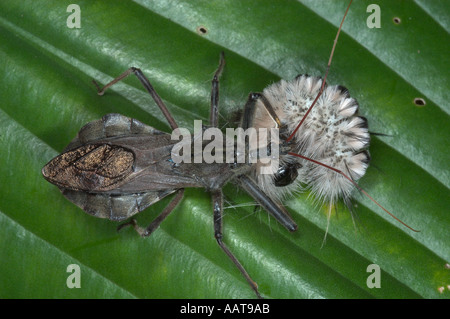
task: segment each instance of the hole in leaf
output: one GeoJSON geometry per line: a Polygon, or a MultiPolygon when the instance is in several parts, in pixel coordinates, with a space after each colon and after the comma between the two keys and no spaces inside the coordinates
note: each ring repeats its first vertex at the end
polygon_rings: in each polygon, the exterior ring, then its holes
{"type": "Polygon", "coordinates": [[[417,106],[424,106],[426,105],[426,101],[422,98],[415,98],[414,100],[414,104],[417,106]]]}
{"type": "Polygon", "coordinates": [[[200,35],[205,35],[208,31],[208,29],[204,26],[198,26],[197,29],[197,33],[200,35]]]}

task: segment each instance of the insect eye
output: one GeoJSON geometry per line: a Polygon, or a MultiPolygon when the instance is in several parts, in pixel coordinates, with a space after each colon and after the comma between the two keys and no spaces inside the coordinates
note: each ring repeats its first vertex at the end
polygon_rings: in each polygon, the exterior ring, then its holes
{"type": "Polygon", "coordinates": [[[301,166],[300,164],[296,163],[287,163],[286,165],[280,166],[278,170],[275,174],[274,183],[276,187],[283,187],[291,184],[295,181],[298,176],[298,170],[301,166]]]}

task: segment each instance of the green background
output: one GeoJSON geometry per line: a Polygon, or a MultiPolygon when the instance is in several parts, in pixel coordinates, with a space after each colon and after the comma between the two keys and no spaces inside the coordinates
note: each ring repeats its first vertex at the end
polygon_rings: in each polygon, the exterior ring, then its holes
{"type": "MultiPolygon", "coordinates": [[[[249,93],[259,91],[282,78],[290,79],[298,74],[323,75],[337,29],[348,1],[271,1],[267,0],[219,1],[141,1],[76,1],[81,9],[81,29],[71,29],[66,26],[68,1],[0,1],[0,154],[0,298],[255,298],[254,293],[214,240],[212,211],[209,195],[202,189],[187,189],[183,202],[150,238],[142,239],[130,228],[117,233],[115,223],[89,216],[65,199],[57,188],[42,179],[40,169],[64,148],[84,124],[112,112],[121,113],[168,132],[168,126],[152,100],[134,77],[115,86],[102,97],[97,96],[92,79],[105,83],[131,66],[140,67],[164,100],[180,126],[192,128],[194,119],[208,120],[210,84],[221,51],[225,52],[227,62],[221,81],[221,124],[226,127],[229,114],[243,106],[249,93]],[[81,289],[69,289],[66,285],[69,264],[79,264],[81,271],[81,289]],[[199,25],[209,30],[203,36],[196,31],[199,25]]],[[[369,29],[366,24],[368,1],[355,1],[345,22],[327,82],[345,86],[360,103],[362,115],[368,118],[371,131],[390,135],[373,137],[371,148],[372,163],[360,185],[387,209],[420,232],[414,233],[395,221],[363,196],[355,195],[356,229],[347,210],[341,205],[331,219],[326,245],[321,248],[327,222],[325,210],[304,194],[284,202],[300,229],[290,234],[262,211],[255,212],[251,198],[231,185],[226,186],[225,241],[258,284],[263,295],[272,298],[449,298],[450,270],[445,266],[450,260],[449,88],[450,12],[448,1],[376,1],[381,10],[381,28],[369,29]],[[366,284],[367,266],[374,263],[381,267],[381,288],[369,289],[366,284]],[[424,98],[426,105],[418,108],[414,103],[414,98],[424,98]],[[394,16],[400,18],[400,25],[393,22],[394,16]]],[[[166,199],[138,216],[139,223],[146,225],[165,207],[166,199]]]]}

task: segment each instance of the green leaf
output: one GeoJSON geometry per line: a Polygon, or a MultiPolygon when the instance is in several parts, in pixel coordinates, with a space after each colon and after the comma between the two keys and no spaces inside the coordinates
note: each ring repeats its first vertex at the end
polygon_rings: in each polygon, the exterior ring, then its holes
{"type": "MultiPolygon", "coordinates": [[[[139,238],[131,228],[116,233],[117,224],[89,216],[64,198],[56,187],[42,179],[40,169],[67,145],[84,124],[115,111],[168,132],[169,127],[155,104],[135,78],[129,78],[113,87],[102,97],[97,95],[91,79],[106,83],[131,66],[141,67],[163,99],[181,127],[193,128],[193,119],[208,119],[211,78],[218,64],[220,52],[224,50],[227,62],[221,81],[220,109],[224,126],[233,112],[243,106],[249,93],[258,91],[281,78],[290,79],[301,73],[323,75],[338,26],[346,9],[347,1],[279,1],[271,0],[219,1],[78,1],[81,11],[81,28],[67,28],[69,1],[0,1],[0,87],[2,99],[0,114],[0,215],[1,231],[0,298],[254,298],[254,294],[240,273],[215,242],[210,197],[203,189],[187,189],[183,201],[149,239],[139,238]],[[80,265],[81,288],[69,289],[66,284],[70,264],[80,265]],[[208,31],[204,34],[197,30],[200,26],[208,31]]],[[[420,232],[413,232],[394,220],[366,197],[355,194],[356,230],[350,215],[342,204],[331,217],[326,243],[321,247],[327,225],[326,211],[304,194],[284,202],[300,229],[291,234],[263,212],[256,212],[249,196],[229,185],[225,189],[227,207],[224,219],[224,240],[259,286],[261,293],[267,298],[446,298],[450,297],[449,240],[450,219],[449,110],[450,64],[449,3],[445,1],[418,1],[377,1],[381,11],[381,28],[367,28],[367,2],[355,1],[351,7],[339,39],[328,79],[328,83],[346,86],[361,105],[360,113],[368,118],[371,131],[388,135],[373,137],[371,148],[372,164],[359,184],[388,210],[420,232]],[[381,288],[367,288],[367,266],[377,263],[381,270],[381,288]],[[424,98],[426,106],[415,106],[414,98],[424,98]]],[[[148,224],[168,202],[166,198],[138,216],[139,224],[148,224]]]]}

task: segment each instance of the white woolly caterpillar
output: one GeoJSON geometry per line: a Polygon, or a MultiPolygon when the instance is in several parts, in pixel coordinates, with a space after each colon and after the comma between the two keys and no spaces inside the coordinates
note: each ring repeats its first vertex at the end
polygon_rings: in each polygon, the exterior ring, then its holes
{"type": "MultiPolygon", "coordinates": [[[[322,94],[300,128],[293,137],[291,151],[312,159],[339,170],[356,181],[365,174],[370,158],[368,150],[370,139],[366,118],[357,115],[359,107],[357,101],[349,96],[347,89],[340,86],[325,86],[322,94]]],[[[313,162],[286,154],[280,154],[280,163],[279,168],[273,168],[276,174],[260,174],[261,163],[256,164],[253,171],[253,176],[262,190],[272,198],[280,202],[286,197],[309,188],[317,199],[331,205],[335,204],[339,198],[343,199],[346,205],[350,207],[351,193],[355,187],[353,183],[340,174],[326,167],[318,165],[313,162]]],[[[287,132],[293,132],[318,94],[322,85],[322,78],[301,75],[290,81],[282,80],[266,88],[262,94],[270,104],[287,132]]],[[[263,128],[278,127],[260,99],[255,105],[255,111],[252,126],[256,128],[263,128]]]]}
{"type": "MultiPolygon", "coordinates": [[[[352,1],[350,1],[338,30],[323,79],[306,75],[300,75],[290,81],[283,80],[268,87],[260,94],[250,94],[246,107],[247,117],[243,117],[242,126],[253,127],[258,131],[262,129],[275,128],[279,129],[279,160],[267,163],[260,161],[253,165],[250,173],[262,191],[268,196],[280,204],[284,198],[309,189],[318,201],[329,205],[328,216],[329,221],[332,207],[341,197],[351,212],[351,200],[352,192],[355,187],[389,215],[413,231],[417,231],[401,221],[374,199],[356,183],[366,172],[370,159],[368,148],[370,141],[367,119],[358,115],[359,104],[351,97],[343,86],[327,86],[326,80],[339,35],[352,1]],[[253,115],[248,120],[248,114],[253,115]]],[[[250,154],[255,153],[255,145],[250,145],[250,154]]],[[[261,145],[261,137],[259,137],[257,145],[261,145]]],[[[271,153],[271,157],[277,157],[271,153]]]]}

